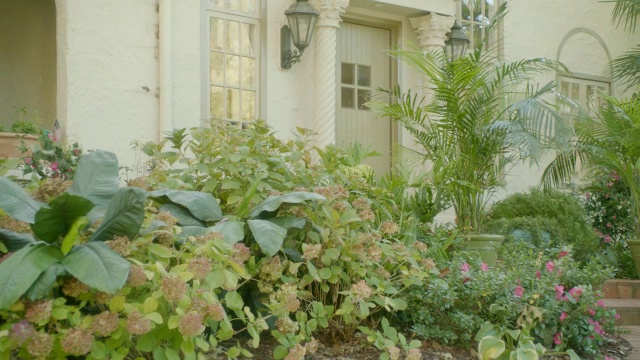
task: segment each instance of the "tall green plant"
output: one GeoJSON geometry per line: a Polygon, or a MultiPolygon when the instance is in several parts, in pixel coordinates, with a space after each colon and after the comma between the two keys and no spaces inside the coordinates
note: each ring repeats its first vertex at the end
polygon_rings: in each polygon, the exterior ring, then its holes
{"type": "MultiPolygon", "coordinates": [[[[628,88],[640,85],[640,45],[637,45],[632,49],[612,61],[610,69],[610,74],[614,80],[619,80],[627,85],[628,88]]],[[[617,27],[623,26],[625,30],[631,33],[635,33],[638,16],[640,16],[640,0],[610,0],[606,2],[611,2],[615,4],[612,14],[612,23],[617,27]]]]}
{"type": "MultiPolygon", "coordinates": [[[[544,58],[533,58],[508,62],[499,62],[493,49],[487,50],[482,46],[472,54],[450,62],[442,51],[424,53],[412,45],[408,50],[397,50],[390,53],[417,69],[428,82],[426,93],[431,95],[427,98],[422,98],[409,92],[403,92],[398,88],[389,91],[395,101],[378,107],[382,116],[390,116],[401,124],[414,137],[420,149],[413,152],[422,162],[431,162],[435,187],[443,188],[450,194],[460,227],[466,230],[478,230],[486,203],[497,188],[503,185],[505,177],[515,164],[525,159],[536,160],[541,156],[549,143],[558,140],[566,133],[562,119],[551,102],[555,84],[533,85],[533,77],[542,74],[553,74],[558,68],[559,64],[544,58]]],[[[507,10],[503,5],[494,19],[488,33],[492,32],[507,10]]]]}
{"type": "Polygon", "coordinates": [[[564,151],[559,152],[555,159],[548,165],[543,174],[543,185],[547,187],[556,186],[570,179],[579,163],[589,171],[595,172],[616,173],[622,183],[628,187],[633,210],[633,223],[635,235],[640,238],[640,176],[640,100],[622,101],[609,97],[594,115],[583,109],[579,110],[574,125],[576,137],[572,145],[564,151]]]}

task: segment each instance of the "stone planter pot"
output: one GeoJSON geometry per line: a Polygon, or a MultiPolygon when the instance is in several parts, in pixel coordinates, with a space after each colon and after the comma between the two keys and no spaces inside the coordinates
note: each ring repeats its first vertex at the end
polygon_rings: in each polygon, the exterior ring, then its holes
{"type": "Polygon", "coordinates": [[[498,258],[497,249],[502,243],[505,237],[501,235],[487,234],[470,234],[466,236],[468,240],[467,245],[467,249],[471,251],[476,251],[480,254],[482,261],[486,263],[490,266],[495,266],[498,258]]]}
{"type": "Polygon", "coordinates": [[[627,240],[627,243],[631,252],[636,269],[636,273],[640,276],[640,240],[627,240]]]}
{"type": "Polygon", "coordinates": [[[20,134],[8,132],[0,132],[0,158],[18,158],[22,156],[21,151],[18,149],[23,141],[27,147],[32,148],[38,141],[38,137],[34,135],[24,134],[20,134]]]}

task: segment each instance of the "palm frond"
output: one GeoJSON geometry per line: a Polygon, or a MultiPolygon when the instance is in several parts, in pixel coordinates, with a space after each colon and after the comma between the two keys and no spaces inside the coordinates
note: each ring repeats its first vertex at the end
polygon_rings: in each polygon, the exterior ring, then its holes
{"type": "Polygon", "coordinates": [[[612,15],[612,23],[618,27],[622,24],[624,24],[624,29],[627,31],[634,32],[637,24],[637,19],[640,14],[640,0],[610,0],[604,2],[610,2],[615,3],[614,9],[612,15]]]}
{"type": "Polygon", "coordinates": [[[640,85],[640,45],[637,45],[636,47],[615,59],[611,61],[610,66],[608,69],[608,74],[615,80],[621,81],[626,87],[628,89],[635,86],[640,85]]]}

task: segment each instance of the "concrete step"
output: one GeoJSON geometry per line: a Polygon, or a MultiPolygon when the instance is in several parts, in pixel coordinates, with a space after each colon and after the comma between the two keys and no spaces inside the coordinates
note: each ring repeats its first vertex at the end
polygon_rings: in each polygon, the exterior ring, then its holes
{"type": "Polygon", "coordinates": [[[606,299],[640,299],[640,280],[613,279],[606,282],[603,286],[602,290],[606,299]]]}
{"type": "Polygon", "coordinates": [[[615,322],[619,325],[640,325],[640,299],[605,299],[604,302],[606,307],[610,308],[614,308],[619,315],[620,315],[620,319],[615,322]]]}

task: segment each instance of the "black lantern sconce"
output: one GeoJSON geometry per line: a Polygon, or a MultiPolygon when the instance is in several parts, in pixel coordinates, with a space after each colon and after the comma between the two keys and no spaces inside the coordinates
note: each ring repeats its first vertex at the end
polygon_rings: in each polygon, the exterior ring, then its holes
{"type": "Polygon", "coordinates": [[[456,21],[451,29],[450,33],[447,35],[447,39],[445,42],[445,50],[447,54],[449,61],[453,62],[466,54],[467,47],[470,43],[470,41],[460,25],[456,21]]]}
{"type": "Polygon", "coordinates": [[[319,14],[317,10],[305,0],[296,0],[296,3],[290,6],[285,12],[289,25],[282,26],[281,31],[281,69],[290,69],[293,64],[300,62],[300,58],[304,50],[310,45],[314,30],[317,18],[319,14]],[[292,49],[291,44],[292,41],[297,50],[292,49]]]}

